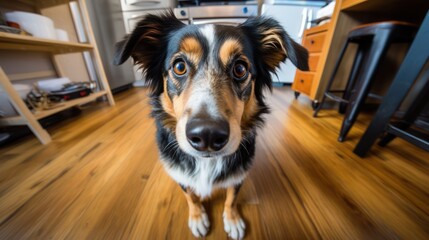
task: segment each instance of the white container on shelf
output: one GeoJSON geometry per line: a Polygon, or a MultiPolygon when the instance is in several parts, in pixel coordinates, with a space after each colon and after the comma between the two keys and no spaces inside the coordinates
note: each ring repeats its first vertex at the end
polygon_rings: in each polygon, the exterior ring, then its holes
{"type": "Polygon", "coordinates": [[[64,85],[71,82],[69,78],[65,77],[61,78],[57,78],[41,80],[37,82],[37,86],[40,90],[48,92],[57,91],[62,89],[64,85]]]}
{"type": "Polygon", "coordinates": [[[35,37],[45,38],[50,39],[57,39],[53,21],[49,18],[38,14],[26,12],[18,11],[9,12],[5,13],[5,17],[7,21],[18,23],[22,29],[30,33],[35,37]]]}
{"type": "MultiPolygon", "coordinates": [[[[19,114],[15,111],[15,110],[11,103],[10,104],[9,98],[5,91],[0,86],[0,117],[14,116],[19,114]]],[[[14,89],[15,89],[23,100],[25,100],[27,95],[31,90],[31,86],[24,84],[13,84],[14,89]]]]}
{"type": "Polygon", "coordinates": [[[65,41],[69,41],[68,34],[65,30],[56,28],[55,30],[56,32],[56,36],[57,40],[65,41]]]}

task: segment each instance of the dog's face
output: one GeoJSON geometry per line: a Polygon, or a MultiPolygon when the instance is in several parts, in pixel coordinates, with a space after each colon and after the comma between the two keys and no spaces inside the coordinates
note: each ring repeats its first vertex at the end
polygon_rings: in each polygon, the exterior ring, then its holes
{"type": "Polygon", "coordinates": [[[170,14],[162,16],[149,15],[141,21],[131,35],[118,44],[115,64],[123,63],[130,55],[140,65],[153,90],[154,96],[162,113],[157,116],[163,127],[170,129],[175,135],[180,148],[189,155],[196,157],[207,157],[224,156],[232,154],[237,150],[247,131],[251,130],[261,120],[260,115],[267,111],[262,94],[263,89],[271,86],[270,72],[274,72],[277,66],[288,57],[299,69],[308,70],[308,56],[307,51],[291,39],[275,20],[264,18],[254,18],[238,26],[204,25],[185,25],[170,14]]]}

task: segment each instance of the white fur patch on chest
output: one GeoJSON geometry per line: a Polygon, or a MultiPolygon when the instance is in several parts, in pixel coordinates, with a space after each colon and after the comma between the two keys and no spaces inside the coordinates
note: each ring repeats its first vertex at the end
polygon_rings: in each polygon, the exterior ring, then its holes
{"type": "Polygon", "coordinates": [[[238,185],[243,181],[246,176],[245,172],[228,176],[221,182],[214,183],[215,179],[221,172],[223,168],[224,161],[220,158],[213,158],[209,159],[197,159],[196,162],[195,172],[191,173],[182,171],[180,168],[176,168],[168,166],[165,163],[164,166],[168,174],[177,182],[182,185],[186,187],[190,187],[194,192],[194,193],[203,198],[210,196],[214,189],[219,188],[226,188],[232,186],[238,185]]]}

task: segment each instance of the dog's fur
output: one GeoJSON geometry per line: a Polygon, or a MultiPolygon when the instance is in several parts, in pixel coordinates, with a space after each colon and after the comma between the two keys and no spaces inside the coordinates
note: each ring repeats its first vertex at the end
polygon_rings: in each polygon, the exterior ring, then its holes
{"type": "Polygon", "coordinates": [[[215,188],[227,188],[224,216],[224,227],[231,238],[243,238],[245,225],[236,208],[235,198],[251,164],[255,150],[256,128],[263,123],[262,115],[269,112],[264,100],[263,91],[272,87],[271,73],[287,58],[300,69],[308,70],[308,52],[302,47],[293,41],[275,20],[264,17],[251,18],[241,25],[235,26],[209,25],[186,25],[178,20],[170,12],[163,15],[148,15],[139,22],[133,32],[117,45],[115,64],[121,64],[131,56],[137,65],[141,67],[152,90],[151,101],[153,108],[152,114],[156,121],[157,129],[157,140],[162,163],[169,174],[183,189],[189,205],[189,226],[194,236],[203,236],[208,232],[209,223],[204,208],[200,202],[200,198],[208,197],[215,188]],[[200,125],[211,121],[218,122],[222,120],[228,133],[227,143],[219,150],[208,149],[200,150],[192,146],[188,134],[189,123],[195,120],[201,121],[200,125]]]}

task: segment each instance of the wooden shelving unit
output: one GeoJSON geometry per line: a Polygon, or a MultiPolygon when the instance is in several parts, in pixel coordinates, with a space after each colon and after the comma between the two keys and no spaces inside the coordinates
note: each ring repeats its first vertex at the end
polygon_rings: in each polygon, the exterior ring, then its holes
{"type": "MultiPolygon", "coordinates": [[[[98,91],[86,97],[82,98],[80,98],[68,101],[58,104],[58,106],[52,109],[40,111],[37,111],[33,112],[34,117],[38,120],[59,112],[74,106],[82,105],[95,100],[100,97],[106,94],[106,91],[98,91]]],[[[24,119],[20,116],[15,116],[17,117],[1,118],[0,119],[0,124],[5,125],[16,125],[16,122],[20,122],[25,125],[25,119],[24,119]]]]}
{"type": "MultiPolygon", "coordinates": [[[[104,96],[106,97],[110,105],[115,105],[114,100],[104,71],[91,27],[89,18],[86,7],[85,0],[78,0],[79,8],[81,12],[82,22],[86,31],[88,43],[78,43],[46,39],[29,36],[0,32],[0,49],[4,50],[23,51],[34,51],[47,52],[51,53],[53,63],[57,71],[56,72],[59,77],[65,77],[56,60],[55,55],[68,53],[83,52],[89,52],[98,78],[98,85],[101,90],[93,93],[86,97],[76,99],[64,102],[52,109],[40,111],[30,111],[24,102],[14,88],[11,82],[17,79],[16,75],[14,76],[8,76],[0,66],[0,85],[6,92],[13,106],[20,115],[12,117],[0,117],[0,126],[27,125],[44,145],[52,141],[49,133],[41,126],[38,120],[59,112],[71,107],[88,103],[104,96]]],[[[43,8],[63,4],[67,4],[71,0],[17,0],[12,3],[8,0],[7,5],[20,4],[28,5],[38,11],[43,8]]],[[[34,75],[40,77],[44,72],[35,72],[34,75]]],[[[5,1],[0,0],[0,4],[5,1]]],[[[31,76],[31,72],[27,75],[31,76]]]]}

